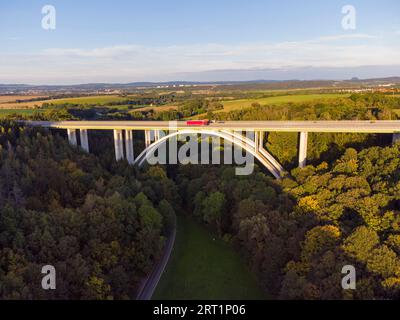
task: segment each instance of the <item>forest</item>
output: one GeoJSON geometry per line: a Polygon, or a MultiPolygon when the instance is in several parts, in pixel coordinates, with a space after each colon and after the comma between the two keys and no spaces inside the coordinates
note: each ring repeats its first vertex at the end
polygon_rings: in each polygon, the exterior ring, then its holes
{"type": "MultiPolygon", "coordinates": [[[[291,173],[279,182],[259,167],[251,176],[236,176],[232,166],[151,166],[144,170],[138,170],[125,163],[112,161],[112,150],[103,151],[102,135],[92,135],[94,153],[87,154],[70,146],[61,132],[50,132],[20,126],[11,121],[3,121],[0,127],[0,298],[8,299],[133,299],[142,279],[148,274],[159,257],[177,214],[189,216],[211,229],[240,253],[257,277],[264,290],[275,299],[400,299],[400,142],[392,146],[390,135],[312,134],[309,142],[310,164],[303,169],[296,168],[297,136],[292,134],[268,134],[265,146],[291,173]],[[35,284],[41,281],[40,267],[50,261],[61,271],[55,292],[43,291],[35,284]],[[357,272],[357,290],[343,290],[341,286],[343,265],[353,265],[357,272]]],[[[207,117],[220,120],[246,120],[353,119],[368,120],[399,119],[396,110],[400,109],[400,99],[383,95],[367,94],[326,102],[295,103],[288,106],[255,105],[250,109],[228,112],[208,112],[207,117]]],[[[70,118],[70,113],[65,110],[41,115],[48,119],[70,118]]],[[[187,105],[194,110],[210,106],[198,101],[187,105]]],[[[159,117],[152,113],[150,120],[159,117]]]]}
{"type": "Polygon", "coordinates": [[[212,227],[225,239],[231,242],[243,253],[252,269],[256,272],[266,291],[274,297],[284,299],[400,299],[400,143],[392,147],[372,147],[359,152],[349,147],[340,158],[330,164],[323,162],[318,165],[292,170],[291,176],[278,182],[259,171],[248,177],[236,177],[232,168],[181,167],[178,178],[178,185],[186,205],[195,218],[212,227]],[[341,284],[341,268],[346,265],[354,265],[357,271],[357,290],[343,290],[341,284]]]}
{"type": "Polygon", "coordinates": [[[0,138],[0,295],[1,299],[135,299],[137,289],[145,275],[149,273],[161,252],[175,213],[170,203],[179,204],[174,183],[168,179],[162,169],[152,168],[144,174],[135,174],[134,169],[125,164],[110,163],[93,155],[71,148],[64,137],[33,129],[20,127],[12,123],[2,123],[0,138]],[[57,271],[57,290],[42,290],[40,284],[42,276],[41,267],[47,264],[54,265],[57,271]]]}

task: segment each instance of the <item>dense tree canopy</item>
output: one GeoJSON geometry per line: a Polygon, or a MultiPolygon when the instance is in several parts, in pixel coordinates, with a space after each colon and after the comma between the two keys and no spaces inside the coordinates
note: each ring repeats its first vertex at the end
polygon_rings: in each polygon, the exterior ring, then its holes
{"type": "Polygon", "coordinates": [[[0,297],[11,299],[51,298],[76,299],[114,299],[135,298],[137,288],[143,278],[152,268],[161,251],[174,215],[170,202],[179,203],[175,194],[172,198],[174,185],[162,172],[156,176],[152,171],[138,178],[133,170],[123,163],[107,169],[97,157],[71,148],[63,137],[36,130],[3,124],[0,139],[0,297]],[[54,265],[57,271],[57,290],[44,291],[41,287],[41,267],[48,264],[54,265]]]}
{"type": "Polygon", "coordinates": [[[331,164],[323,162],[316,166],[308,166],[303,169],[294,169],[289,177],[278,183],[258,171],[250,177],[235,177],[232,168],[194,169],[181,168],[179,181],[189,211],[193,211],[194,215],[217,229],[226,239],[230,239],[242,249],[250,264],[262,279],[265,287],[278,297],[285,299],[325,299],[400,298],[400,143],[392,147],[372,147],[359,152],[351,148],[347,149],[342,156],[331,164]],[[346,291],[341,288],[342,268],[346,265],[354,265],[357,271],[357,291],[346,291]],[[225,196],[226,209],[221,216],[220,221],[207,218],[221,207],[217,200],[225,196]]]}

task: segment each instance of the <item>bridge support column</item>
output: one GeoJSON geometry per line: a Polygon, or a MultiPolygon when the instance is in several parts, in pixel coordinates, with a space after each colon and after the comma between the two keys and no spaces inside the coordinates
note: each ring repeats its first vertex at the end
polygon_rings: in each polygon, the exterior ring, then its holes
{"type": "Polygon", "coordinates": [[[395,133],[394,132],[393,137],[392,143],[394,144],[398,142],[400,142],[400,133],[395,133]]]}
{"type": "Polygon", "coordinates": [[[255,131],[254,134],[254,148],[256,153],[259,153],[261,148],[262,149],[263,149],[263,145],[264,141],[263,142],[264,136],[264,132],[262,131],[255,131]]]}
{"type": "Polygon", "coordinates": [[[124,158],[123,149],[123,134],[122,130],[114,130],[114,141],[115,153],[116,161],[122,160],[124,158]]]}
{"type": "Polygon", "coordinates": [[[133,131],[131,130],[125,130],[125,145],[126,157],[129,164],[133,164],[134,163],[134,159],[133,140],[133,131]]]}
{"type": "Polygon", "coordinates": [[[160,130],[155,130],[154,133],[154,137],[155,141],[158,141],[160,138],[160,130]]]}
{"type": "Polygon", "coordinates": [[[80,129],[80,134],[81,146],[83,150],[89,153],[88,133],[87,129],[80,129]]]}
{"type": "Polygon", "coordinates": [[[149,130],[145,130],[145,147],[147,148],[151,143],[151,131],[149,130]]]}
{"type": "Polygon", "coordinates": [[[77,142],[76,129],[67,129],[67,132],[69,143],[74,146],[77,146],[77,142]]]}
{"type": "Polygon", "coordinates": [[[259,131],[255,131],[254,134],[254,149],[255,153],[258,153],[259,151],[259,140],[260,136],[259,133],[260,133],[259,131]]]}
{"type": "Polygon", "coordinates": [[[306,166],[307,148],[308,136],[308,132],[300,132],[299,151],[299,166],[300,168],[304,168],[306,166]]]}

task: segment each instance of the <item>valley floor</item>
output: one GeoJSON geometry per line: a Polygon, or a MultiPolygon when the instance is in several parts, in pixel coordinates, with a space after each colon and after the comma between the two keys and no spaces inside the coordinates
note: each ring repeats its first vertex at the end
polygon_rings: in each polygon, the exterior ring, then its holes
{"type": "Polygon", "coordinates": [[[177,224],[177,235],[173,253],[165,271],[153,296],[153,299],[251,299],[268,299],[266,295],[258,285],[256,281],[256,277],[248,269],[243,260],[229,245],[214,237],[210,232],[190,218],[179,216],[177,224]]]}

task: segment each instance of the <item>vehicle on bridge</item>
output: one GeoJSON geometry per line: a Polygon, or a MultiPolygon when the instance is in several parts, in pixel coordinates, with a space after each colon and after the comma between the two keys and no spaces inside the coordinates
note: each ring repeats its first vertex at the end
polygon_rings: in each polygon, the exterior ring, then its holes
{"type": "Polygon", "coordinates": [[[186,121],[186,124],[190,126],[206,126],[210,124],[210,120],[206,119],[204,120],[190,120],[186,121]]]}

